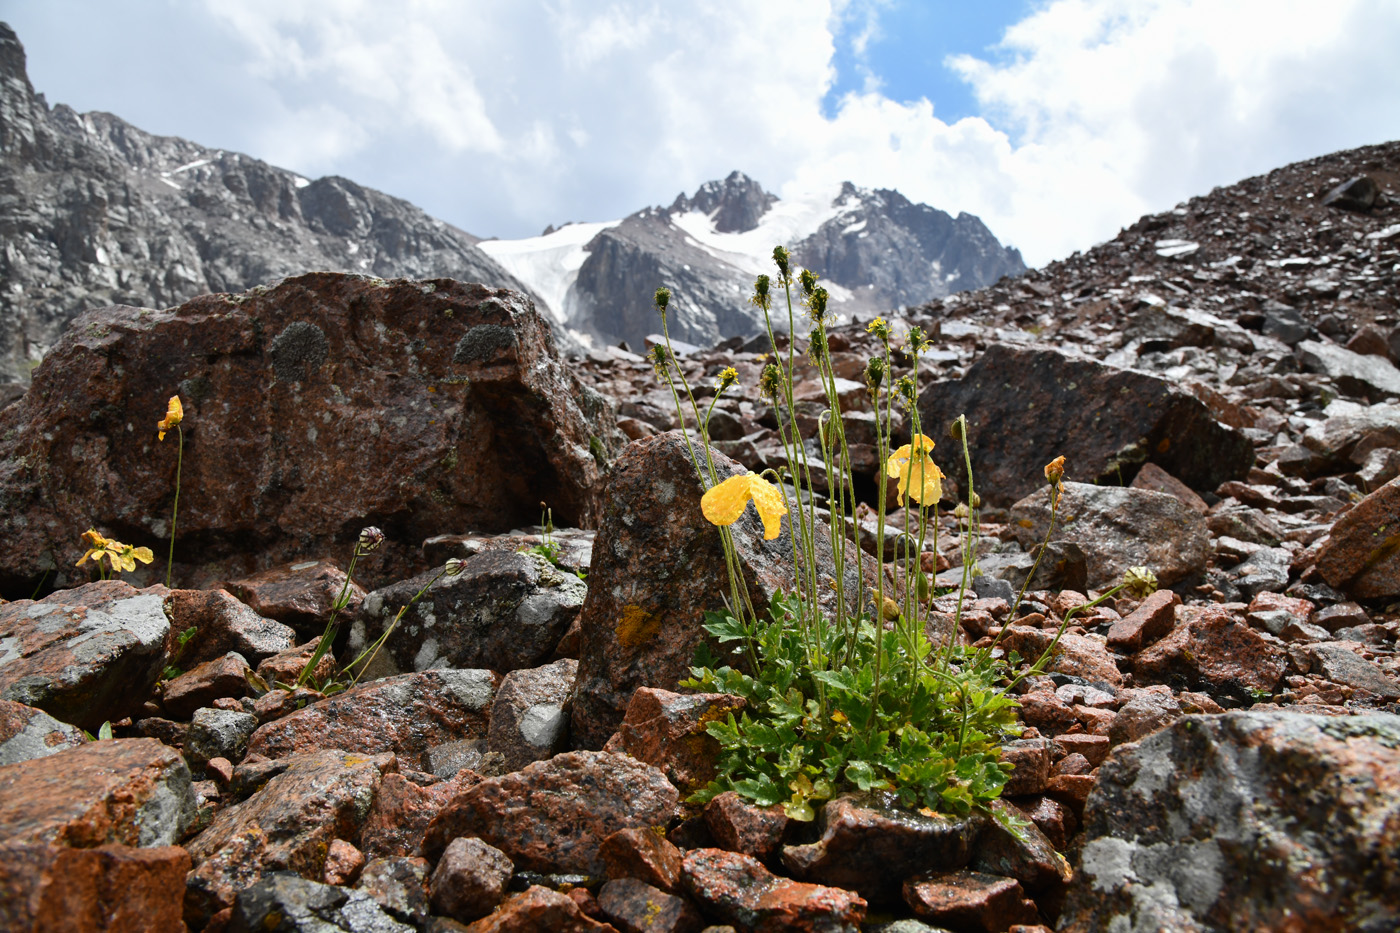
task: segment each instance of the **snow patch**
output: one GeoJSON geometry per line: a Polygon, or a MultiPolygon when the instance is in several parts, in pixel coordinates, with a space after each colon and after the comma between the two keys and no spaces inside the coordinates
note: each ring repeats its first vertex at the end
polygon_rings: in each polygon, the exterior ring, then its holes
{"type": "Polygon", "coordinates": [[[208,159],[202,159],[190,162],[171,170],[170,174],[178,174],[185,171],[205,165],[210,164],[212,160],[208,159]]]}
{"type": "Polygon", "coordinates": [[[304,188],[310,184],[309,180],[298,175],[293,175],[293,181],[294,187],[298,189],[304,188]]]}
{"type": "Polygon", "coordinates": [[[547,235],[513,240],[487,240],[476,245],[537,294],[547,306],[543,309],[555,320],[563,324],[569,318],[568,295],[587,256],[586,246],[599,232],[619,225],[620,221],[569,224],[547,235]]]}

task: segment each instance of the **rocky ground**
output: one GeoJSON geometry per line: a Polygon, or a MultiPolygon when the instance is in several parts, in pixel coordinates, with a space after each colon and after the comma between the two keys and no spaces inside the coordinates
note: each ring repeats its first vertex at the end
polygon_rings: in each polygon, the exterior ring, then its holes
{"type": "MultiPolygon", "coordinates": [[[[111,309],[82,316],[36,372],[33,386],[0,419],[0,773],[0,925],[7,929],[408,930],[832,931],[1393,930],[1400,926],[1400,537],[1400,143],[1301,162],[1143,219],[1111,242],[1024,276],[893,316],[897,332],[920,325],[936,339],[920,362],[918,415],[950,480],[939,539],[923,563],[944,584],[960,579],[965,522],[948,513],[967,479],[945,425],[965,411],[982,519],[972,602],[934,595],[932,630],[1037,657],[1071,609],[1113,585],[1129,565],[1151,566],[1164,588],[1140,601],[1120,595],[1073,619],[1047,671],[1018,694],[1026,730],[1003,754],[1016,767],[1002,800],[1032,822],[1023,840],[989,820],[900,813],[879,797],[840,797],[806,825],[724,794],[699,810],[682,801],[715,767],[704,723],[735,708],[735,698],[677,692],[725,566],[666,391],[643,358],[618,348],[563,362],[538,316],[512,292],[455,284],[304,275],[261,293],[201,298],[167,312],[111,309]],[[405,613],[367,681],[330,697],[292,683],[324,629],[360,528],[378,523],[390,540],[357,564],[341,636],[316,673],[318,683],[375,638],[449,557],[466,561],[405,613]],[[116,581],[88,582],[75,567],[87,528],[164,551],[176,452],[152,437],[169,393],[187,398],[174,589],[159,558],[116,581]],[[1025,601],[1011,609],[1049,517],[1041,466],[1057,454],[1069,461],[1059,523],[1025,601]],[[556,562],[540,557],[539,499],[556,508],[556,562]]],[[[777,465],[773,418],[754,390],[765,346],[677,347],[705,404],[718,370],[735,365],[742,383],[718,401],[710,426],[722,472],[777,465]]],[[[883,489],[860,374],[876,344],[858,321],[831,339],[861,491],[872,503],[883,489]]],[[[735,531],[756,599],[782,580],[783,539],[765,545],[751,513],[735,531]]],[[[809,379],[799,386],[801,421],[815,427],[820,395],[809,379]]],[[[876,527],[864,511],[851,531],[872,552],[876,527]]]]}

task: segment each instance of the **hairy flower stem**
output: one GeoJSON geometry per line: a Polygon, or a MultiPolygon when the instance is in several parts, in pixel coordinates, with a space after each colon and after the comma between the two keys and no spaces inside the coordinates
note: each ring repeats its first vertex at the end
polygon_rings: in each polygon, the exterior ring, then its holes
{"type": "Polygon", "coordinates": [[[295,683],[296,688],[303,686],[322,658],[330,649],[338,633],[338,620],[340,612],[349,604],[350,590],[353,583],[353,576],[358,559],[370,551],[361,544],[357,542],[342,588],[331,607],[331,614],[324,631],[311,657],[301,671],[295,683]]]}
{"type": "Polygon", "coordinates": [[[177,470],[170,536],[170,544],[167,562],[167,572],[165,585],[168,589],[171,584],[173,564],[173,553],[180,491],[182,464],[183,440],[183,431],[181,425],[175,424],[178,437],[177,454],[177,470]]]}

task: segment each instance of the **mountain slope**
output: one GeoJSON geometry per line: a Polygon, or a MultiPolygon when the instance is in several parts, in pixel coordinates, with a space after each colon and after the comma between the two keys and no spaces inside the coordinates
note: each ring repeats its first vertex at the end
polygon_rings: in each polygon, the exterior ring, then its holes
{"type": "Polygon", "coordinates": [[[29,370],[79,311],[108,303],[166,307],[206,292],[237,291],[307,271],[346,271],[383,277],[452,278],[527,289],[475,245],[479,239],[429,216],[412,204],[334,176],[311,181],[246,155],[208,149],[183,139],[150,135],[107,113],[78,114],[64,104],[49,108],[27,79],[24,51],[13,30],[0,23],[0,283],[0,377],[27,381],[29,370]]]}
{"type": "Polygon", "coordinates": [[[650,300],[655,288],[664,283],[673,291],[673,337],[707,346],[727,336],[756,334],[763,327],[757,311],[745,301],[755,274],[771,271],[772,247],[787,244],[799,264],[822,270],[835,313],[871,315],[992,283],[1026,269],[1018,251],[1002,246],[978,218],[964,213],[955,218],[928,205],[914,204],[896,191],[860,189],[847,182],[838,189],[787,200],[778,199],[742,173],[734,172],[724,180],[707,182],[691,198],[681,194],[669,208],[649,207],[612,223],[568,226],[528,240],[484,241],[480,247],[542,295],[555,319],[580,335],[611,343],[621,340],[638,349],[658,327],[650,300]]]}

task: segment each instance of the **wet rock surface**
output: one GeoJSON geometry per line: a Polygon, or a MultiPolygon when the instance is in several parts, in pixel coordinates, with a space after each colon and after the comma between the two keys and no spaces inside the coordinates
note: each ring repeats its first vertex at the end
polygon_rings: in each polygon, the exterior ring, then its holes
{"type": "Polygon", "coordinates": [[[793,881],[773,874],[753,857],[718,849],[701,848],[690,851],[684,862],[684,881],[687,891],[702,904],[709,915],[755,933],[784,930],[830,931],[844,933],[856,933],[866,910],[866,902],[857,895],[842,889],[793,881]]]}

